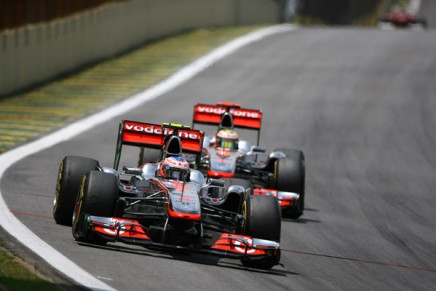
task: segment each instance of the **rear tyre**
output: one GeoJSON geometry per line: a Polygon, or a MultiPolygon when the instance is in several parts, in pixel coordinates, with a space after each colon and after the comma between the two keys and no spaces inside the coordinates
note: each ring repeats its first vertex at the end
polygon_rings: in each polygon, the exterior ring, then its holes
{"type": "Polygon", "coordinates": [[[86,221],[86,216],[88,215],[104,217],[113,217],[115,212],[116,203],[118,199],[118,181],[117,177],[111,174],[99,171],[92,171],[87,174],[83,180],[73,216],[73,236],[79,241],[98,244],[104,244],[106,240],[92,232],[88,232],[86,221]]]}
{"type": "Polygon", "coordinates": [[[303,214],[305,202],[305,160],[303,152],[298,150],[282,149],[278,150],[285,152],[286,157],[277,160],[275,167],[276,189],[280,191],[293,192],[299,194],[300,196],[298,207],[293,209],[283,209],[283,216],[286,218],[290,218],[295,219],[299,217],[303,214]]]}
{"type": "Polygon", "coordinates": [[[53,216],[57,224],[72,226],[72,217],[77,195],[83,176],[90,171],[99,168],[99,162],[93,159],[76,156],[66,156],[60,164],[58,173],[53,211],[53,216]]]}
{"type": "MultiPolygon", "coordinates": [[[[280,207],[277,200],[272,196],[269,195],[265,196],[250,196],[250,209],[246,234],[254,238],[274,241],[279,242],[281,234],[281,220],[280,207]]],[[[249,267],[263,269],[270,269],[280,261],[280,253],[278,253],[262,259],[247,257],[241,259],[242,265],[249,267]]]]}

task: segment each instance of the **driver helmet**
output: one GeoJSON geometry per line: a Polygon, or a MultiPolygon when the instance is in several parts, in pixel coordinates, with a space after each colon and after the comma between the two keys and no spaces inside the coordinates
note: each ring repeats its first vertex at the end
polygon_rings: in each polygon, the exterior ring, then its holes
{"type": "Polygon", "coordinates": [[[169,157],[164,159],[161,163],[159,168],[158,171],[159,176],[164,177],[170,179],[175,179],[183,181],[187,181],[190,174],[190,170],[188,162],[183,158],[182,157],[172,156],[174,157],[169,157]]]}
{"type": "Polygon", "coordinates": [[[219,147],[234,150],[234,149],[238,149],[238,136],[237,132],[231,129],[221,129],[223,130],[219,130],[216,136],[216,147],[219,147]]]}

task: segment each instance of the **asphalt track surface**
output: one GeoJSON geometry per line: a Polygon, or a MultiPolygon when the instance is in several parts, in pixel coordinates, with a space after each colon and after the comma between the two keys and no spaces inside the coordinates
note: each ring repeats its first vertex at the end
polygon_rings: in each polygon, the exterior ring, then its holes
{"type": "Polygon", "coordinates": [[[306,155],[307,177],[306,213],[298,220],[282,221],[282,265],[267,271],[244,269],[239,262],[227,259],[221,260],[202,255],[170,254],[122,244],[109,244],[105,248],[80,245],[73,240],[70,228],[56,225],[51,215],[58,164],[65,155],[80,155],[96,158],[105,166],[112,166],[119,117],[76,137],[18,162],[5,173],[0,185],[4,198],[12,212],[37,235],[96,277],[118,290],[266,290],[433,290],[436,285],[436,221],[434,191],[436,187],[436,97],[436,54],[436,33],[431,30],[425,32],[358,29],[302,28],[272,36],[244,48],[217,63],[184,85],[126,114],[122,118],[160,123],[164,121],[190,123],[193,104],[198,102],[235,101],[253,108],[261,108],[264,113],[261,144],[271,149],[275,147],[289,147],[303,149],[306,155]]]}

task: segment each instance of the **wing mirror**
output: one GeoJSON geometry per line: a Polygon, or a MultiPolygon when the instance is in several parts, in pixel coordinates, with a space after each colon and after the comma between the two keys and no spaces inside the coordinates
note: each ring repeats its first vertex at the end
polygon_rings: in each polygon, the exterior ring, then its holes
{"type": "Polygon", "coordinates": [[[256,153],[266,153],[266,149],[265,147],[257,146],[252,146],[251,151],[251,152],[256,153]]]}
{"type": "Polygon", "coordinates": [[[209,180],[209,184],[212,186],[224,187],[225,183],[225,181],[221,179],[217,179],[211,178],[209,180]]]}
{"type": "Polygon", "coordinates": [[[128,167],[124,166],[123,169],[123,170],[126,174],[141,175],[142,173],[142,169],[140,168],[128,167]]]}

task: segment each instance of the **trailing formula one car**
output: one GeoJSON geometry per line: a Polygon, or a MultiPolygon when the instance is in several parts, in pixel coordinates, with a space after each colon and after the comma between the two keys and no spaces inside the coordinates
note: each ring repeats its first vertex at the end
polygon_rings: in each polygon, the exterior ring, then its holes
{"type": "Polygon", "coordinates": [[[418,27],[423,29],[427,29],[427,22],[425,18],[419,17],[414,13],[402,8],[398,7],[394,7],[392,10],[379,19],[379,26],[383,27],[385,25],[390,25],[399,28],[409,28],[418,27]]]}
{"type": "Polygon", "coordinates": [[[192,251],[239,259],[246,266],[255,268],[268,269],[278,264],[280,259],[280,250],[279,246],[281,226],[280,208],[276,200],[271,196],[252,196],[250,188],[243,188],[236,178],[231,185],[226,186],[223,180],[207,178],[199,171],[190,168],[182,153],[189,153],[195,156],[202,154],[203,132],[179,125],[169,124],[160,125],[130,121],[124,121],[120,124],[114,164],[113,168],[101,167],[98,161],[89,158],[73,156],[66,156],[60,164],[53,213],[56,224],[71,225],[74,238],[79,241],[96,244],[119,241],[149,247],[192,251]],[[162,158],[158,161],[131,168],[124,166],[122,171],[118,172],[123,145],[160,149],[162,158]]]}
{"type": "Polygon", "coordinates": [[[281,206],[283,217],[297,218],[303,215],[305,195],[305,158],[301,150],[278,148],[267,154],[265,149],[259,146],[262,112],[259,110],[242,108],[240,104],[235,104],[227,102],[221,102],[216,105],[200,104],[195,105],[194,109],[192,129],[197,124],[213,125],[219,127],[216,135],[205,137],[199,170],[211,177],[220,178],[238,178],[250,181],[254,187],[254,195],[272,195],[277,198],[281,206]],[[257,132],[257,145],[252,145],[249,141],[239,139],[235,128],[253,130],[257,132]]]}

